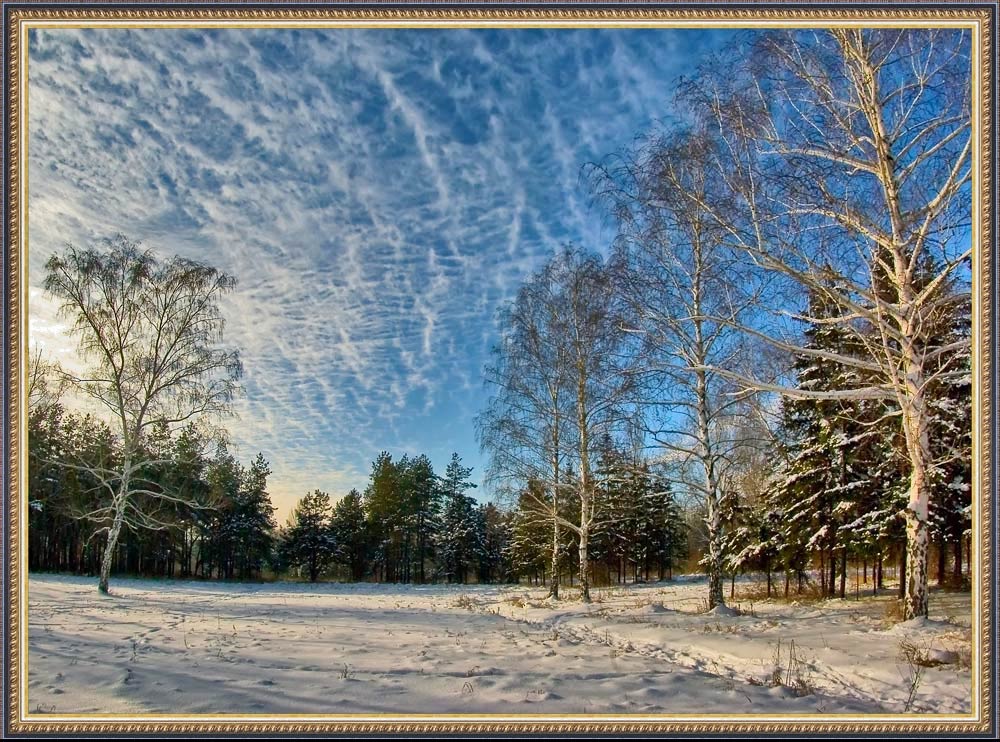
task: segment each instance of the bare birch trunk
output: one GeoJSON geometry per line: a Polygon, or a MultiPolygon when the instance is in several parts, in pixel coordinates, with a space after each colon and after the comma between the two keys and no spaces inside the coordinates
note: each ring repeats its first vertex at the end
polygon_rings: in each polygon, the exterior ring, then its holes
{"type": "Polygon", "coordinates": [[[560,539],[561,534],[558,521],[554,519],[553,526],[553,538],[552,553],[550,575],[550,582],[549,595],[555,599],[559,599],[559,575],[560,539]]]}
{"type": "Polygon", "coordinates": [[[904,603],[904,618],[908,620],[928,614],[928,562],[929,528],[928,520],[929,490],[927,478],[930,450],[926,416],[923,409],[923,401],[918,390],[910,405],[904,410],[903,421],[907,434],[907,445],[911,469],[907,506],[905,512],[907,537],[904,603]]]}
{"type": "Polygon", "coordinates": [[[706,523],[708,531],[708,563],[709,589],[708,604],[709,610],[724,603],[723,579],[722,529],[717,477],[715,472],[711,449],[707,392],[707,384],[704,372],[698,371],[697,376],[698,414],[699,433],[703,450],[702,464],[704,472],[704,478],[706,509],[706,523]]]}
{"type": "Polygon", "coordinates": [[[589,589],[588,560],[589,529],[591,518],[592,499],[589,454],[589,436],[586,397],[586,370],[581,362],[578,367],[577,402],[577,420],[579,428],[580,461],[581,467],[580,494],[579,557],[579,571],[582,601],[586,603],[591,601],[589,589]]]}
{"type": "MultiPolygon", "coordinates": [[[[109,530],[107,543],[102,558],[98,589],[103,594],[108,594],[110,573],[122,525],[124,521],[128,494],[128,484],[125,480],[121,482],[119,492],[114,501],[115,510],[112,525],[109,530]]],[[[129,465],[126,461],[126,470],[129,465]]]]}
{"type": "Polygon", "coordinates": [[[583,602],[587,603],[591,602],[589,589],[588,556],[589,529],[585,526],[581,530],[579,538],[579,574],[581,589],[581,597],[583,602]]]}
{"type": "Polygon", "coordinates": [[[560,484],[558,414],[553,435],[553,455],[552,459],[553,479],[552,505],[553,509],[553,535],[550,577],[550,584],[549,595],[558,601],[559,596],[559,567],[561,531],[559,521],[559,488],[560,484]]]}

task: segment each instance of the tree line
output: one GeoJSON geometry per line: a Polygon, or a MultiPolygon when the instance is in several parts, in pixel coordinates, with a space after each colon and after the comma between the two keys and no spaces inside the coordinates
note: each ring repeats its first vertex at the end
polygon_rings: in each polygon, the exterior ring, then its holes
{"type": "MultiPolygon", "coordinates": [[[[236,460],[218,434],[190,423],[175,433],[156,425],[144,439],[139,458],[152,463],[135,474],[154,494],[136,497],[130,505],[142,522],[123,530],[113,551],[109,574],[172,578],[259,579],[266,575],[343,581],[484,583],[536,578],[545,568],[546,545],[523,512],[479,502],[468,493],[477,486],[456,452],[440,477],[426,455],[393,457],[384,451],[374,460],[368,484],[361,493],[356,488],[334,502],[330,494],[316,489],[298,501],[284,526],[277,525],[267,483],[269,464],[260,454],[246,467],[236,460]]],[[[124,452],[111,427],[93,415],[70,411],[62,404],[49,368],[36,356],[29,419],[29,570],[99,574],[108,535],[98,527],[108,496],[91,470],[108,470],[119,464],[124,452]]],[[[683,543],[675,531],[680,522],[668,493],[653,494],[654,479],[623,468],[621,453],[608,449],[602,458],[601,483],[610,496],[602,504],[618,525],[599,541],[594,555],[606,566],[609,582],[663,575],[672,570],[683,543]]],[[[566,575],[574,568],[569,561],[560,567],[566,575]]]]}
{"type": "Polygon", "coordinates": [[[510,516],[491,503],[479,504],[468,492],[477,486],[470,481],[471,469],[463,466],[460,455],[454,453],[443,476],[437,476],[427,455],[393,457],[384,450],[373,462],[369,482],[363,492],[353,490],[333,504],[329,494],[316,489],[298,502],[286,527],[279,532],[276,559],[278,571],[292,571],[314,582],[323,574],[341,579],[404,583],[450,582],[454,583],[507,581],[514,578],[508,554],[510,516]]]}
{"type": "MultiPolygon", "coordinates": [[[[265,574],[393,582],[491,582],[535,574],[545,551],[523,509],[479,503],[467,493],[476,486],[457,454],[440,477],[425,454],[394,459],[387,451],[376,457],[365,492],[352,491],[333,504],[330,494],[317,490],[299,501],[287,525],[278,528],[267,486],[270,465],[260,454],[246,467],[225,446],[226,433],[212,421],[227,412],[241,372],[238,351],[223,347],[218,297],[235,286],[235,279],[209,266],[177,258],[165,260],[122,235],[85,250],[70,246],[47,262],[46,289],[61,301],[90,368],[77,372],[48,363],[38,352],[30,361],[28,435],[29,569],[98,574],[100,590],[107,591],[110,574],[256,580],[265,574]]],[[[672,570],[680,544],[668,489],[655,490],[650,474],[624,476],[607,437],[600,457],[608,476],[589,484],[610,495],[601,499],[601,513],[627,531],[598,537],[594,553],[612,563],[619,581],[656,566],[659,574],[672,570]]],[[[574,563],[565,559],[556,562],[555,580],[574,563]]]]}

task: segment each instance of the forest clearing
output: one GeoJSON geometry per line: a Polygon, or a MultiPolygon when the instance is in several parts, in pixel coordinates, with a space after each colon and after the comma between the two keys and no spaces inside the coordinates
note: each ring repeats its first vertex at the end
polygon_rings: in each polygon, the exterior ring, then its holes
{"type": "Polygon", "coordinates": [[[648,714],[829,714],[970,713],[971,601],[968,592],[931,591],[930,617],[901,622],[886,615],[893,595],[814,601],[748,600],[753,583],[738,580],[731,604],[705,612],[705,577],[681,578],[674,582],[593,589],[593,601],[547,599],[543,588],[516,586],[259,583],[208,583],[129,579],[116,582],[112,597],[98,594],[91,579],[33,574],[30,581],[28,702],[33,713],[88,715],[287,714],[344,715],[427,714],[585,715],[648,714]]]}

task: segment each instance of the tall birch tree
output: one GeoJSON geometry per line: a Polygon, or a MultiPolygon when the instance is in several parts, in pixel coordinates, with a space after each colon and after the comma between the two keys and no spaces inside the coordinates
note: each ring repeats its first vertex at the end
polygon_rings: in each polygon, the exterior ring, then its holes
{"type": "Polygon", "coordinates": [[[704,162],[710,176],[728,190],[726,199],[691,198],[727,234],[728,242],[793,287],[819,292],[842,310],[829,319],[805,317],[806,321],[837,323],[863,351],[855,355],[804,347],[789,336],[771,335],[773,345],[857,370],[860,383],[844,390],[812,391],[771,384],[725,369],[720,371],[750,389],[768,389],[805,399],[881,399],[890,404],[900,426],[907,465],[907,503],[902,512],[907,534],[904,613],[908,618],[927,615],[927,565],[930,483],[935,461],[930,439],[929,387],[961,371],[951,359],[962,358],[963,342],[936,344],[930,331],[944,313],[970,310],[969,271],[972,161],[970,37],[967,32],[951,29],[833,29],[822,31],[765,32],[748,38],[739,52],[744,59],[749,45],[751,63],[743,74],[726,59],[707,66],[685,83],[682,100],[712,126],[721,144],[720,155],[704,162]],[[921,270],[930,263],[935,267],[929,277],[921,270]]]}
{"type": "Polygon", "coordinates": [[[521,483],[534,482],[526,491],[538,513],[553,523],[552,569],[554,573],[551,592],[557,596],[561,528],[569,529],[577,536],[579,577],[583,600],[589,601],[589,540],[596,527],[594,460],[603,436],[621,425],[630,377],[622,372],[626,336],[622,329],[615,284],[600,258],[569,246],[558,253],[527,282],[506,314],[507,331],[497,351],[498,362],[487,369],[487,380],[497,389],[487,410],[480,416],[481,443],[491,452],[494,470],[516,476],[521,483]],[[576,496],[574,520],[563,516],[562,498],[576,496]],[[565,476],[567,462],[577,470],[574,477],[565,476]]]}
{"type": "Polygon", "coordinates": [[[487,386],[493,391],[487,406],[476,418],[477,433],[482,449],[491,455],[486,477],[520,497],[522,518],[549,524],[551,531],[550,547],[549,595],[558,600],[563,527],[561,515],[562,484],[561,476],[566,466],[570,449],[567,445],[571,415],[569,391],[570,358],[557,330],[562,306],[552,280],[552,266],[548,265],[522,285],[515,299],[499,312],[502,335],[484,372],[487,386]]]}
{"type": "MultiPolygon", "coordinates": [[[[224,321],[218,304],[221,297],[234,289],[236,279],[212,267],[178,257],[164,261],[121,234],[98,247],[79,249],[71,245],[47,261],[44,288],[60,302],[61,312],[71,321],[87,371],[65,376],[75,389],[106,412],[121,446],[120,460],[109,466],[84,466],[106,495],[99,507],[86,514],[107,537],[100,568],[99,590],[107,594],[110,571],[122,528],[155,530],[170,527],[142,508],[143,501],[178,501],[184,497],[147,481],[142,473],[159,464],[145,444],[153,430],[178,426],[201,417],[228,412],[241,371],[238,353],[221,345],[224,321]]],[[[184,502],[198,508],[202,503],[184,502]]]]}
{"type": "Polygon", "coordinates": [[[723,604],[724,524],[721,512],[722,482],[741,441],[733,432],[742,429],[733,422],[745,413],[747,397],[720,369],[736,369],[746,362],[746,339],[737,328],[748,323],[761,293],[753,267],[726,243],[725,233],[698,204],[703,201],[718,202],[725,194],[716,188],[702,163],[709,157],[713,140],[697,130],[652,136],[633,151],[589,169],[596,194],[609,204],[620,228],[616,254],[617,279],[629,307],[630,330],[642,339],[642,352],[630,371],[640,382],[647,431],[679,476],[674,478],[704,506],[708,551],[705,561],[709,579],[708,608],[723,604]]]}
{"type": "Polygon", "coordinates": [[[622,308],[613,274],[597,256],[567,248],[554,261],[556,283],[566,305],[556,329],[563,337],[570,364],[569,386],[572,411],[571,424],[574,430],[574,457],[579,468],[576,492],[579,502],[579,522],[566,525],[577,534],[579,575],[582,599],[590,602],[589,545],[591,534],[602,525],[596,518],[598,490],[595,485],[595,461],[606,437],[631,422],[627,414],[633,377],[626,372],[629,360],[622,308]]]}

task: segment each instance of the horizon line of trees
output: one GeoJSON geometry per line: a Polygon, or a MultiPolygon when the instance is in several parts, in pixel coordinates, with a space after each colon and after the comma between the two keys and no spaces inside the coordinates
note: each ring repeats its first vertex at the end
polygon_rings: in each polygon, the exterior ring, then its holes
{"type": "MultiPolygon", "coordinates": [[[[158,425],[144,440],[143,455],[155,464],[137,474],[158,491],[132,505],[143,513],[145,527],[124,528],[112,554],[109,574],[184,579],[250,580],[287,576],[313,581],[327,577],[343,581],[481,583],[547,580],[546,542],[523,511],[475,501],[468,493],[476,487],[456,452],[442,477],[437,475],[426,455],[394,457],[383,451],[373,462],[369,482],[363,492],[354,489],[336,501],[318,488],[298,501],[284,526],[277,525],[267,483],[269,464],[259,453],[249,466],[240,465],[216,431],[206,431],[191,423],[175,434],[158,425]]],[[[108,536],[85,516],[101,506],[102,483],[87,471],[112,468],[122,458],[122,446],[108,425],[91,414],[68,411],[42,375],[44,366],[38,357],[29,417],[29,570],[100,575],[108,536]],[[82,464],[66,467],[59,462],[73,460],[82,464]]],[[[621,454],[609,449],[602,460],[601,488],[610,495],[601,508],[618,525],[597,540],[593,556],[603,567],[609,583],[669,576],[687,556],[681,514],[668,491],[655,492],[655,477],[625,470],[621,454]]],[[[572,581],[575,553],[567,548],[556,579],[572,581]]]]}

